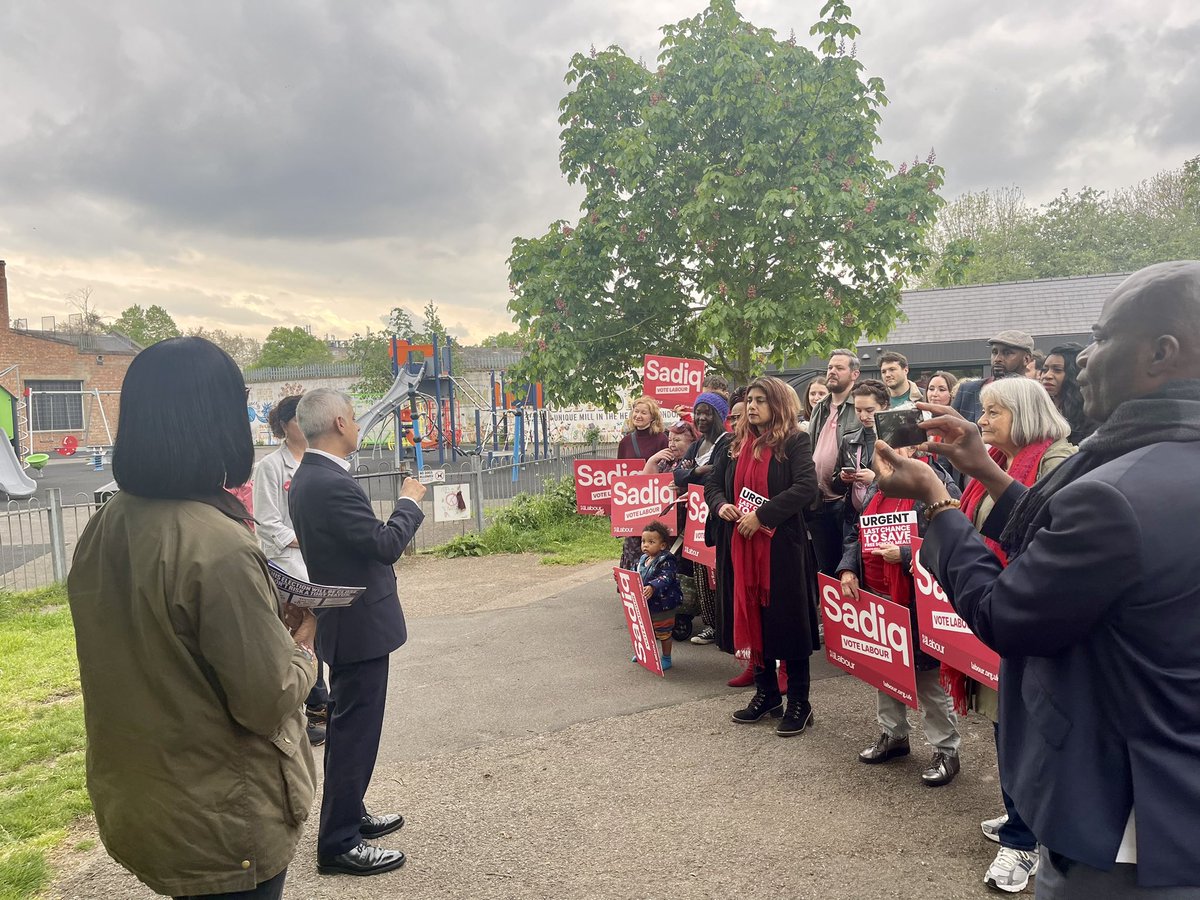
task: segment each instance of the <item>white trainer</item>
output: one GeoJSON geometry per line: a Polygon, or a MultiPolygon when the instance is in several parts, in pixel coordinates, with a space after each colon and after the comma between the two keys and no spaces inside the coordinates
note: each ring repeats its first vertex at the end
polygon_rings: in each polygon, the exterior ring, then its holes
{"type": "Polygon", "coordinates": [[[1006,813],[998,817],[982,821],[980,827],[985,837],[991,841],[999,843],[999,834],[1000,830],[1008,821],[1009,816],[1006,813]]]}
{"type": "Polygon", "coordinates": [[[1005,892],[1014,893],[1023,891],[1028,885],[1030,877],[1036,874],[1039,860],[1037,851],[1023,851],[1002,847],[985,874],[984,883],[990,888],[1005,892]]]}

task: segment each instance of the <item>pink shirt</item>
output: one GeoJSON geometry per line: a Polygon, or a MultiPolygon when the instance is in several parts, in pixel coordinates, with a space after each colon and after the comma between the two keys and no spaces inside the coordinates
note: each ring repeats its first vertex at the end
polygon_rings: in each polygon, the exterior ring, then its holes
{"type": "Polygon", "coordinates": [[[817,437],[813,453],[815,472],[822,496],[826,500],[835,500],[841,498],[831,490],[831,481],[838,462],[839,446],[837,435],[840,407],[831,405],[828,418],[821,432],[817,437]]]}

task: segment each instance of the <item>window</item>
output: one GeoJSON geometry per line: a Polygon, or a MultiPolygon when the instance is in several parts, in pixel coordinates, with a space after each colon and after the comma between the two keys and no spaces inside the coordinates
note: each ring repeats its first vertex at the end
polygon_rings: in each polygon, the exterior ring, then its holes
{"type": "Polygon", "coordinates": [[[24,384],[32,393],[29,414],[30,427],[33,432],[83,431],[83,383],[79,381],[29,381],[24,384]],[[59,392],[76,392],[71,394],[59,392]]]}

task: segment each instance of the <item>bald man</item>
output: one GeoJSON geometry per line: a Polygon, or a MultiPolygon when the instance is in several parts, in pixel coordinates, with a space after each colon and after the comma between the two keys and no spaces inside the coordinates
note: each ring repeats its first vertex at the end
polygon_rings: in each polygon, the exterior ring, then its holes
{"type": "Polygon", "coordinates": [[[1200,898],[1200,638],[1200,554],[1196,547],[1200,508],[1200,262],[1171,262],[1148,267],[1128,278],[1105,303],[1091,344],[1078,358],[1086,415],[1102,424],[1074,457],[1029,490],[1013,480],[987,456],[976,428],[946,407],[925,407],[939,414],[923,426],[946,442],[923,444],[984,484],[996,505],[983,530],[1009,550],[1009,565],[1004,569],[928,467],[906,460],[877,442],[876,465],[886,494],[924,500],[932,518],[921,554],[973,631],[1003,657],[1000,687],[1000,758],[1006,788],[1041,844],[1037,898],[1200,898]]]}

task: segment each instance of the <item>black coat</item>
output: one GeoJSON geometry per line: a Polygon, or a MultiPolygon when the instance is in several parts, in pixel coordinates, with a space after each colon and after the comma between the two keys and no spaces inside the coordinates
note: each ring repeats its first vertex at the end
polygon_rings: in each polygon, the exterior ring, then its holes
{"type": "Polygon", "coordinates": [[[333,667],[385,656],[405,643],[407,632],[393,568],[424,518],[417,504],[403,499],[386,523],[379,521],[367,496],[351,475],[330,459],[307,452],[289,487],[289,511],[311,582],[322,584],[367,587],[366,592],[349,607],[318,610],[317,649],[320,658],[333,667]]]}
{"type": "MultiPolygon", "coordinates": [[[[785,445],[786,461],[774,455],[768,467],[768,500],[758,509],[758,518],[763,525],[777,530],[771,539],[770,572],[771,582],[770,603],[762,609],[763,652],[766,659],[796,659],[806,657],[819,647],[817,610],[815,604],[817,567],[802,512],[814,503],[818,491],[808,435],[798,431],[785,445]]],[[[705,483],[706,501],[710,511],[708,522],[721,524],[712,528],[719,564],[723,557],[728,561],[734,525],[719,518],[717,512],[725,503],[736,502],[734,487],[736,464],[726,451],[714,456],[714,466],[705,483]]],[[[732,599],[731,579],[725,580],[732,599]]]]}

